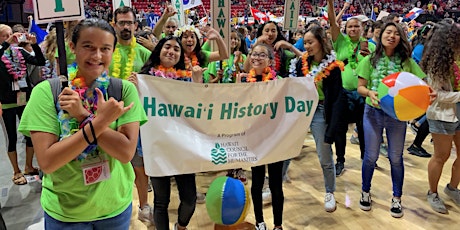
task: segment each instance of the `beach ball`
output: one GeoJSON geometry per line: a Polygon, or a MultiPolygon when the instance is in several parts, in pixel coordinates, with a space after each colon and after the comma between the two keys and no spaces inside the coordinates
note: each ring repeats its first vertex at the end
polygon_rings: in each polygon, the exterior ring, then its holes
{"type": "Polygon", "coordinates": [[[211,184],[206,195],[206,208],[209,216],[214,223],[222,225],[233,225],[243,222],[247,214],[249,203],[249,195],[248,191],[244,185],[240,180],[224,176],[216,178],[211,184]]]}
{"type": "Polygon", "coordinates": [[[378,90],[378,97],[380,100],[380,107],[386,114],[400,121],[408,121],[419,117],[425,113],[430,103],[430,95],[429,97],[430,90],[428,85],[422,80],[413,74],[406,72],[398,72],[385,77],[379,85],[378,90]]]}

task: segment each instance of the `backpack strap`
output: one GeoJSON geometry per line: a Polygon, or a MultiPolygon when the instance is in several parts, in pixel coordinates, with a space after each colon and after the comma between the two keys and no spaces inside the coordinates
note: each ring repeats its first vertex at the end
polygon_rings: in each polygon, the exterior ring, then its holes
{"type": "MultiPolygon", "coordinates": [[[[110,83],[108,87],[107,92],[109,97],[112,97],[118,101],[122,101],[122,92],[123,88],[121,79],[114,78],[110,78],[110,83]]],[[[57,105],[58,97],[62,90],[62,88],[61,83],[59,78],[52,78],[46,80],[50,82],[51,90],[53,95],[53,99],[56,110],[57,111],[58,110],[56,106],[57,105]]]]}
{"type": "Polygon", "coordinates": [[[118,101],[121,101],[122,99],[122,93],[123,89],[122,80],[118,78],[114,78],[112,77],[108,80],[110,80],[110,83],[107,89],[108,96],[111,97],[112,97],[118,101]]]}
{"type": "Polygon", "coordinates": [[[59,78],[51,78],[46,80],[50,83],[51,89],[51,91],[53,95],[53,99],[55,107],[57,112],[57,107],[56,107],[58,99],[58,97],[62,90],[61,85],[61,83],[59,78]]]}

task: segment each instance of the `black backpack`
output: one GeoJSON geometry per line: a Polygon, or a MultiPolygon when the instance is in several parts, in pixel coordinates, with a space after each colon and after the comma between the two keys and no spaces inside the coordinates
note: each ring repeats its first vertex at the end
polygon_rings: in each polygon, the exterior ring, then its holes
{"type": "MultiPolygon", "coordinates": [[[[122,80],[117,78],[109,78],[109,85],[107,89],[107,92],[109,97],[113,97],[115,100],[120,101],[122,100],[122,93],[123,89],[122,80]]],[[[63,88],[61,82],[59,78],[52,78],[46,80],[49,81],[51,88],[52,93],[53,95],[54,103],[55,107],[58,100],[58,97],[61,92],[63,88]]],[[[57,107],[56,110],[57,112],[57,107]]]]}

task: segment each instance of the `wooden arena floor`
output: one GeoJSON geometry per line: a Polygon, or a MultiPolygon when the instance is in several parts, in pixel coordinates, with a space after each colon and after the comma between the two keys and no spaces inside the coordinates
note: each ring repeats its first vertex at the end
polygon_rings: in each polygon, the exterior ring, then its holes
{"type": "MultiPolygon", "coordinates": [[[[405,176],[402,201],[404,216],[399,219],[391,217],[389,212],[392,193],[389,160],[381,156],[378,161],[379,168],[375,171],[372,183],[372,192],[373,203],[372,210],[368,212],[360,210],[359,203],[361,184],[361,164],[359,146],[347,142],[345,170],[343,175],[337,178],[335,197],[337,201],[337,210],[332,213],[324,212],[324,198],[325,192],[322,173],[311,134],[308,134],[305,140],[303,149],[298,157],[293,160],[289,169],[289,176],[293,182],[284,184],[284,191],[285,199],[283,221],[284,230],[319,229],[409,229],[413,230],[418,229],[460,229],[460,208],[444,194],[443,190],[450,178],[451,166],[456,157],[454,150],[445,167],[438,189],[449,211],[447,215],[439,214],[432,211],[426,200],[426,194],[428,189],[427,174],[427,165],[430,158],[422,158],[411,155],[405,150],[404,154],[405,176]]],[[[214,226],[207,213],[205,204],[197,204],[196,211],[187,229],[192,230],[212,230],[214,226]]],[[[226,174],[222,172],[212,172],[197,175],[198,192],[206,192],[208,186],[216,176],[226,174]]],[[[173,185],[169,212],[172,230],[173,223],[177,220],[178,197],[176,187],[173,185]]],[[[137,219],[137,208],[133,208],[131,229],[156,229],[138,220],[137,219]]],[[[264,215],[268,229],[274,229],[271,206],[268,202],[264,207],[264,215]]],[[[408,128],[405,149],[411,144],[415,137],[408,128]]],[[[424,143],[424,147],[428,152],[433,153],[433,147],[428,136],[424,143]]],[[[255,222],[251,203],[250,211],[245,220],[250,223],[255,222]]],[[[138,205],[137,195],[135,191],[133,207],[138,205]]],[[[153,204],[153,193],[149,193],[149,204],[153,204]]],[[[250,170],[245,173],[250,179],[250,170]]],[[[348,132],[349,139],[352,132],[348,132]]],[[[248,189],[251,183],[249,178],[248,189]]]]}

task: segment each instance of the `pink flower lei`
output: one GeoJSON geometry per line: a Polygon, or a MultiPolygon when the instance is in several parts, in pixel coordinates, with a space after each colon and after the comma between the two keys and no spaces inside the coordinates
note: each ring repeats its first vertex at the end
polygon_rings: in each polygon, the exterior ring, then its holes
{"type": "Polygon", "coordinates": [[[9,51],[5,51],[4,55],[2,55],[1,59],[5,65],[9,74],[13,76],[14,80],[16,80],[20,79],[25,76],[26,72],[26,66],[24,58],[19,48],[15,47],[10,47],[9,51]]]}

